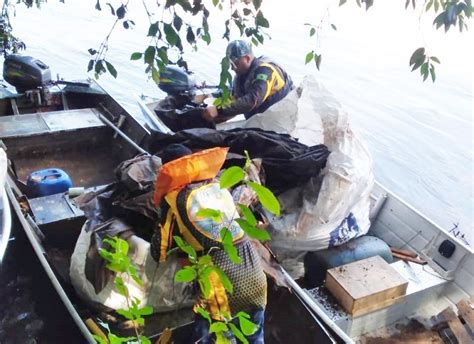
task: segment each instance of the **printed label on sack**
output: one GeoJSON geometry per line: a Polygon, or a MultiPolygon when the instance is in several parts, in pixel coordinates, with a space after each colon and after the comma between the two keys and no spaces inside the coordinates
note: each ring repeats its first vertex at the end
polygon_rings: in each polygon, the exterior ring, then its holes
{"type": "Polygon", "coordinates": [[[341,245],[358,236],[360,232],[355,216],[351,212],[341,223],[337,228],[330,232],[330,239],[328,248],[341,245]]]}

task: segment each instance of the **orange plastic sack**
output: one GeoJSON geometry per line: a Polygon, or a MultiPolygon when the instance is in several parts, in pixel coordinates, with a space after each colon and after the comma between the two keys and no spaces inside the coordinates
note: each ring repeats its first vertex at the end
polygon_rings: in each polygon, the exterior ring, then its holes
{"type": "Polygon", "coordinates": [[[219,172],[225,160],[229,148],[225,147],[217,147],[198,152],[169,162],[163,165],[159,169],[155,187],[154,200],[155,205],[158,206],[164,196],[171,191],[179,189],[190,183],[201,181],[214,178],[219,172]]]}

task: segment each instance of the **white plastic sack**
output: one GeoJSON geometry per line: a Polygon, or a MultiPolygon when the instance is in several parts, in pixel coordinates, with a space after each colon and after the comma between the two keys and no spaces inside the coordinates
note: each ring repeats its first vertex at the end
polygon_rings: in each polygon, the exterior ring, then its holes
{"type": "MultiPolygon", "coordinates": [[[[121,276],[124,280],[132,299],[137,297],[141,302],[139,307],[151,306],[155,312],[164,312],[193,305],[193,301],[184,290],[188,284],[180,283],[174,283],[174,273],[180,269],[178,260],[171,254],[165,263],[157,265],[150,253],[150,243],[134,235],[127,240],[129,245],[129,256],[132,262],[137,269],[137,273],[143,282],[140,286],[132,279],[123,274],[121,276]]],[[[128,309],[126,298],[118,293],[115,288],[113,278],[97,295],[93,286],[86,277],[85,272],[86,257],[90,244],[92,231],[85,232],[87,222],[82,229],[71,258],[70,275],[73,286],[80,297],[89,302],[98,303],[113,309],[128,309]]]]}
{"type": "Polygon", "coordinates": [[[324,143],[330,151],[326,167],[322,172],[322,181],[310,180],[307,185],[289,191],[279,197],[282,204],[282,217],[271,219],[272,245],[279,254],[283,253],[292,259],[299,256],[304,251],[317,251],[342,244],[353,238],[366,234],[369,228],[370,195],[374,182],[372,167],[372,159],[364,141],[350,127],[348,116],[336,99],[319,83],[311,76],[307,76],[298,89],[293,90],[289,95],[266,111],[240,123],[240,127],[255,127],[289,134],[305,144],[312,145],[324,143]]]}

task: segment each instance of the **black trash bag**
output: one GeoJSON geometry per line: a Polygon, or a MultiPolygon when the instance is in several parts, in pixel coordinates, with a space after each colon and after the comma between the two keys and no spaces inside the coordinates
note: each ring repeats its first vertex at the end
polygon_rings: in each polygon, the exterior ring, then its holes
{"type": "Polygon", "coordinates": [[[325,145],[306,146],[287,134],[280,134],[255,128],[251,129],[244,129],[240,128],[227,131],[221,131],[204,128],[197,128],[180,131],[174,134],[153,133],[146,145],[149,150],[159,156],[162,150],[171,143],[180,143],[195,151],[215,147],[229,147],[229,152],[244,156],[247,150],[252,159],[261,158],[266,177],[266,186],[277,194],[306,182],[312,177],[317,176],[324,167],[330,152],[325,145]]]}
{"type": "Polygon", "coordinates": [[[154,111],[157,116],[168,128],[174,132],[187,129],[196,128],[208,128],[215,129],[215,124],[212,122],[207,122],[202,116],[202,112],[205,107],[195,104],[189,103],[189,99],[185,96],[184,100],[178,97],[173,96],[169,96],[159,102],[154,111]]]}

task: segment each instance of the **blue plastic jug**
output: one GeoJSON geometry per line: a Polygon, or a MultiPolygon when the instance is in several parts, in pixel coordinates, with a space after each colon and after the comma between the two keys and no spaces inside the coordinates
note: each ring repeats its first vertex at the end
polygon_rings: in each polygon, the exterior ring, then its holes
{"type": "Polygon", "coordinates": [[[38,197],[50,195],[65,192],[72,186],[72,182],[70,178],[67,173],[60,169],[56,168],[51,168],[49,169],[45,169],[33,172],[28,176],[27,181],[27,186],[28,194],[32,197],[38,197]]]}

